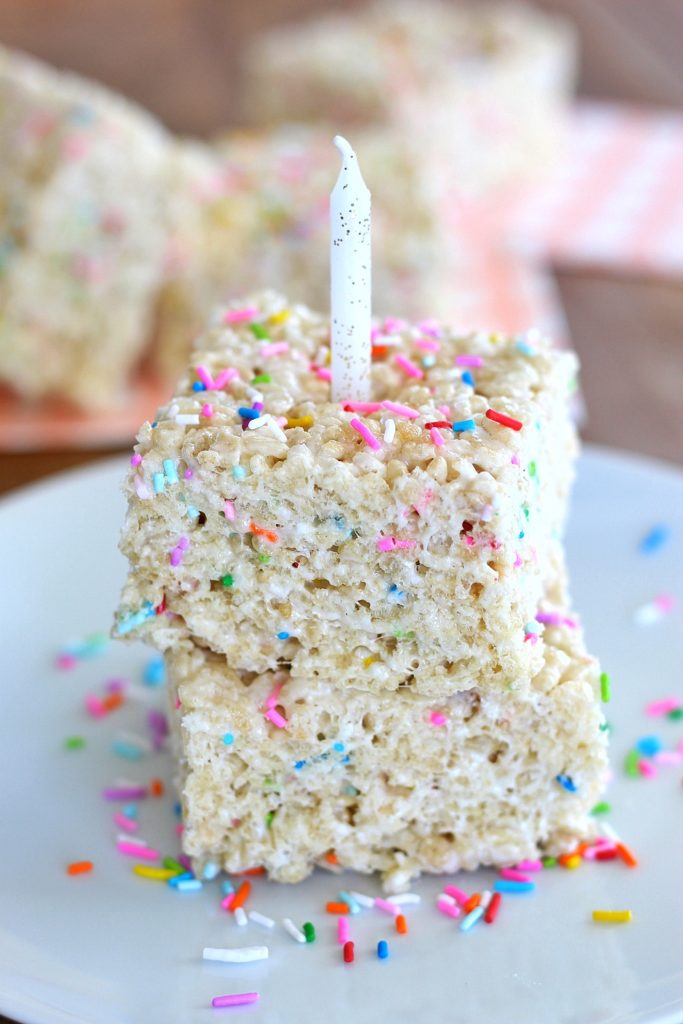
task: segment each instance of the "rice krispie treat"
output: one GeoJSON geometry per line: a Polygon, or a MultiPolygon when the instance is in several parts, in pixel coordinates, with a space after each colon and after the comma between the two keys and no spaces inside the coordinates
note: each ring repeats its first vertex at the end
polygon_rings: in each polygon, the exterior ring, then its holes
{"type": "Polygon", "coordinates": [[[3,155],[0,182],[0,378],[28,398],[54,393],[87,407],[114,403],[123,391],[130,371],[147,345],[156,291],[161,280],[167,231],[163,216],[163,177],[170,139],[152,116],[105,89],[75,75],[58,72],[21,53],[0,49],[0,149],[3,155]]]}
{"type": "Polygon", "coordinates": [[[330,401],[329,320],[272,293],[261,293],[223,311],[199,342],[175,396],[140,432],[128,483],[129,510],[120,546],[130,563],[114,633],[144,638],[166,654],[173,687],[171,697],[180,751],[186,849],[193,857],[217,859],[228,871],[262,862],[276,879],[297,880],[332,847],[346,866],[384,872],[388,886],[399,886],[415,873],[514,861],[543,849],[557,850],[590,831],[587,815],[599,792],[604,768],[604,744],[596,691],[596,665],[585,653],[575,621],[567,615],[561,538],[576,441],[567,410],[576,360],[539,337],[461,336],[435,322],[384,321],[373,330],[372,389],[369,403],[340,405],[330,401]]]}
{"type": "Polygon", "coordinates": [[[534,178],[557,154],[575,67],[575,34],[569,22],[519,3],[451,3],[446,0],[376,0],[361,11],[325,13],[307,22],[273,27],[257,38],[245,57],[247,110],[254,122],[268,125],[291,120],[324,122],[354,136],[359,127],[389,128],[413,153],[425,172],[466,196],[484,196],[496,189],[534,178]]]}

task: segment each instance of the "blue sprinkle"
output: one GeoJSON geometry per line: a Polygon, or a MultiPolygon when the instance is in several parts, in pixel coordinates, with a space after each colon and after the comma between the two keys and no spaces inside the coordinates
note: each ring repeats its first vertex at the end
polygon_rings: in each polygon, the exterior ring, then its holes
{"type": "Polygon", "coordinates": [[[306,760],[300,760],[296,762],[295,761],[294,767],[297,771],[301,769],[306,765],[306,760]]]}
{"type": "Polygon", "coordinates": [[[384,940],[380,940],[377,945],[377,955],[379,959],[384,959],[388,958],[389,951],[387,942],[384,940]]]}
{"type": "Polygon", "coordinates": [[[652,757],[657,753],[663,749],[663,745],[660,739],[655,735],[642,737],[635,744],[637,750],[645,757],[652,757]]]}
{"type": "Polygon", "coordinates": [[[345,748],[343,743],[339,742],[337,742],[333,745],[333,749],[338,752],[343,752],[345,748]]]}
{"type": "Polygon", "coordinates": [[[120,636],[124,635],[143,623],[147,619],[155,614],[153,605],[149,601],[145,601],[143,606],[140,610],[125,617],[116,624],[116,633],[120,636]]]}
{"type": "Polygon", "coordinates": [[[121,810],[123,815],[128,818],[133,819],[137,819],[138,813],[138,808],[136,804],[130,803],[123,806],[121,810]]]}
{"type": "Polygon", "coordinates": [[[341,761],[342,762],[339,763],[344,764],[350,763],[351,757],[350,759],[350,755],[346,755],[341,761]]]}
{"type": "Polygon", "coordinates": [[[285,640],[289,638],[290,634],[286,631],[282,631],[277,634],[277,638],[281,640],[285,640]]]}
{"type": "Polygon", "coordinates": [[[452,424],[452,429],[456,432],[471,431],[475,429],[476,425],[475,421],[472,419],[464,419],[466,420],[456,421],[452,424]]]}
{"type": "Polygon", "coordinates": [[[153,488],[155,493],[162,493],[165,488],[165,482],[166,482],[164,474],[160,472],[153,473],[153,488]]]}
{"type": "Polygon", "coordinates": [[[231,746],[234,742],[234,734],[228,732],[223,735],[223,743],[227,746],[231,746]]]}
{"type": "Polygon", "coordinates": [[[518,535],[518,539],[523,539],[525,535],[525,531],[520,531],[520,533],[518,535]]]}
{"type": "Polygon", "coordinates": [[[245,469],[239,465],[235,465],[232,470],[232,474],[234,479],[243,479],[246,477],[247,473],[245,469]]]}
{"type": "Polygon", "coordinates": [[[192,384],[192,390],[196,392],[201,392],[206,390],[206,386],[202,381],[197,381],[192,384]]]}
{"type": "Polygon", "coordinates": [[[202,889],[203,887],[202,881],[194,877],[186,878],[180,876],[176,876],[176,885],[173,887],[178,891],[186,892],[189,891],[197,891],[202,889]]]}
{"type": "Polygon", "coordinates": [[[246,407],[239,407],[237,410],[238,415],[243,419],[251,420],[255,419],[260,418],[261,414],[258,410],[246,407]]]}
{"type": "Polygon", "coordinates": [[[566,790],[573,793],[577,791],[577,786],[573,781],[571,777],[565,774],[558,774],[555,778],[558,783],[566,790]]]}
{"type": "Polygon", "coordinates": [[[543,626],[539,623],[534,621],[535,622],[530,622],[524,625],[524,632],[527,634],[532,633],[536,633],[541,632],[543,626]]]}
{"type": "Polygon", "coordinates": [[[198,509],[191,505],[187,505],[187,515],[192,519],[196,519],[199,517],[200,513],[198,509]]]}
{"type": "Polygon", "coordinates": [[[481,906],[477,906],[463,919],[459,926],[461,931],[466,932],[470,930],[484,914],[484,908],[481,906]]]}
{"type": "Polygon", "coordinates": [[[503,879],[498,879],[494,884],[494,891],[502,893],[524,893],[533,891],[535,888],[535,882],[525,882],[503,879]]]}
{"type": "Polygon", "coordinates": [[[154,429],[158,427],[158,421],[153,421],[151,424],[151,428],[154,429]]]}
{"type": "Polygon", "coordinates": [[[665,546],[671,537],[671,528],[665,524],[656,524],[642,539],[639,546],[641,554],[649,555],[653,554],[665,546]]]}
{"type": "Polygon", "coordinates": [[[184,873],[171,877],[166,884],[173,888],[178,888],[181,884],[195,880],[194,875],[190,872],[184,872],[184,873]]]}
{"type": "Polygon", "coordinates": [[[165,667],[163,657],[159,656],[154,656],[148,662],[143,671],[143,682],[149,686],[155,686],[163,684],[165,680],[165,667]]]}
{"type": "Polygon", "coordinates": [[[124,740],[114,740],[112,744],[112,752],[122,758],[131,761],[135,761],[139,760],[143,757],[144,751],[139,747],[124,740]]]}
{"type": "Polygon", "coordinates": [[[163,462],[163,466],[166,477],[168,480],[169,484],[173,484],[178,483],[178,476],[175,463],[170,459],[165,459],[163,462]]]}
{"type": "Polygon", "coordinates": [[[433,353],[425,356],[421,359],[421,363],[424,368],[430,368],[434,366],[436,362],[436,357],[433,353]]]}
{"type": "Polygon", "coordinates": [[[220,866],[214,862],[210,861],[203,867],[202,878],[209,881],[215,879],[220,872],[220,866]]]}
{"type": "Polygon", "coordinates": [[[475,382],[471,372],[469,370],[463,371],[462,378],[461,378],[464,383],[474,388],[475,386],[475,382]]]}
{"type": "Polygon", "coordinates": [[[173,808],[173,812],[179,819],[182,815],[182,808],[180,802],[176,802],[173,808]]]}
{"type": "Polygon", "coordinates": [[[221,882],[221,891],[223,896],[227,896],[232,894],[235,892],[235,888],[232,882],[228,879],[223,879],[221,882]]]}
{"type": "Polygon", "coordinates": [[[338,893],[338,897],[340,901],[347,904],[351,915],[355,915],[361,912],[361,906],[348,891],[343,890],[338,893]]]}
{"type": "Polygon", "coordinates": [[[536,352],[531,345],[524,341],[518,340],[516,343],[516,349],[521,353],[528,356],[535,356],[536,352]]]}

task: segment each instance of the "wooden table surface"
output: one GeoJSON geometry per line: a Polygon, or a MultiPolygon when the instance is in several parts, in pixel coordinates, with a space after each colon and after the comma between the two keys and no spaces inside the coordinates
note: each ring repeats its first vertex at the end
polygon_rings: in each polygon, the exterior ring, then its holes
{"type": "MultiPolygon", "coordinates": [[[[239,121],[239,57],[245,38],[264,25],[323,8],[361,6],[362,0],[265,0],[249,3],[238,0],[89,0],[2,0],[0,7],[0,41],[101,80],[147,105],[177,131],[206,134],[239,121]]],[[[575,343],[583,364],[583,387],[589,409],[584,438],[683,463],[683,288],[673,281],[619,277],[603,273],[555,268],[575,343]]],[[[683,77],[680,71],[680,51],[683,38],[683,2],[674,0],[541,0],[538,5],[568,14],[575,20],[582,38],[581,92],[589,96],[683,108],[683,77]]],[[[0,489],[5,491],[53,472],[93,460],[98,454],[70,451],[0,456],[0,489]]]]}

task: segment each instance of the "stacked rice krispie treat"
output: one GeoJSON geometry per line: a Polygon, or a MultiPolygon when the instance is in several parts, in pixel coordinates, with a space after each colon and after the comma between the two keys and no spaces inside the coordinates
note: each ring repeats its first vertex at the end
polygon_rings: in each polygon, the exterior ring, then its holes
{"type": "Polygon", "coordinates": [[[22,54],[0,48],[0,150],[3,156],[0,178],[0,379],[30,399],[53,393],[87,407],[114,404],[122,397],[132,369],[148,344],[155,298],[162,275],[167,232],[163,207],[163,176],[171,139],[149,114],[97,85],[72,74],[59,73],[22,54]]]}
{"type": "Polygon", "coordinates": [[[296,882],[334,851],[339,864],[364,871],[380,870],[388,889],[398,889],[422,871],[451,871],[565,850],[592,831],[589,811],[601,793],[606,765],[596,661],[586,653],[577,620],[569,613],[561,537],[577,441],[567,410],[576,361],[538,337],[462,336],[434,322],[383,321],[374,332],[371,401],[359,407],[330,402],[329,319],[268,292],[222,311],[199,342],[173,399],[140,431],[127,486],[129,508],[121,546],[131,565],[114,628],[117,635],[142,637],[167,655],[185,827],[182,842],[199,869],[209,858],[232,872],[263,864],[272,878],[296,882]]]}

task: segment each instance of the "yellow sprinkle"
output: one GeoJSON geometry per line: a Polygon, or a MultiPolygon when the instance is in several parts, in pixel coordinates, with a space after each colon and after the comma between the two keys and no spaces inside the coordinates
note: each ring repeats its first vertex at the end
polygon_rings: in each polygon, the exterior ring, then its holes
{"type": "Polygon", "coordinates": [[[592,917],[595,922],[610,923],[629,923],[632,919],[632,912],[629,910],[618,911],[598,910],[593,910],[592,917]]]}
{"type": "Polygon", "coordinates": [[[378,656],[374,655],[370,655],[364,659],[363,664],[365,668],[367,668],[374,663],[379,660],[378,656]]]}
{"type": "Polygon", "coordinates": [[[307,428],[313,425],[313,417],[309,415],[307,415],[300,417],[295,417],[287,418],[287,427],[300,427],[307,428]]]}
{"type": "Polygon", "coordinates": [[[287,321],[291,315],[291,311],[286,308],[282,310],[269,316],[268,320],[272,324],[276,324],[283,323],[287,321]]]}
{"type": "Polygon", "coordinates": [[[581,865],[582,859],[578,854],[573,854],[575,855],[570,856],[564,861],[563,866],[568,869],[576,869],[581,865]]]}
{"type": "Polygon", "coordinates": [[[151,867],[137,864],[133,866],[133,873],[142,877],[162,881],[166,881],[171,878],[177,876],[179,872],[177,870],[151,867]]]}

